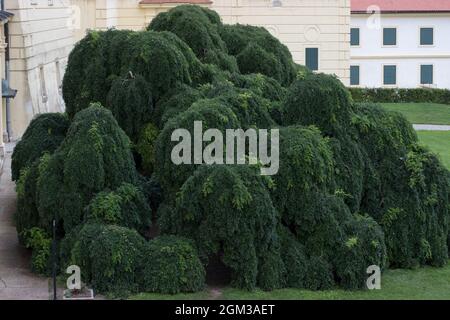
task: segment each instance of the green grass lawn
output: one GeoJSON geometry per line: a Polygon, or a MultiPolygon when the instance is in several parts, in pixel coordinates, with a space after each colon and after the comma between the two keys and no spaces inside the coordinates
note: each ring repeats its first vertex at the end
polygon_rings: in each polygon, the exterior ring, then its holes
{"type": "Polygon", "coordinates": [[[421,142],[426,145],[434,152],[438,154],[445,165],[450,171],[450,131],[418,131],[417,133],[421,142]]]}
{"type": "Polygon", "coordinates": [[[194,300],[211,299],[223,299],[227,300],[242,299],[267,300],[274,299],[315,300],[341,300],[346,299],[357,300],[365,299],[388,300],[396,300],[409,299],[418,300],[425,299],[450,300],[450,264],[443,268],[436,268],[428,267],[411,270],[388,270],[382,275],[381,286],[381,290],[366,291],[347,291],[343,290],[313,291],[293,289],[285,289],[266,292],[258,290],[251,292],[229,288],[221,289],[219,294],[211,294],[211,292],[205,291],[193,294],[166,295],[156,294],[141,294],[131,297],[131,299],[190,299],[194,300]]]}
{"type": "Polygon", "coordinates": [[[427,103],[386,103],[382,104],[385,108],[389,110],[401,112],[411,123],[416,124],[431,124],[450,125],[450,105],[427,103]]]}

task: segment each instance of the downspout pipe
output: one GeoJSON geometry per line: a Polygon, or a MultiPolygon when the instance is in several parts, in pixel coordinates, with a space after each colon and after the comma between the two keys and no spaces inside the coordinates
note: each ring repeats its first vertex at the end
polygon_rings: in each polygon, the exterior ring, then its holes
{"type": "MultiPolygon", "coordinates": [[[[8,22],[6,22],[4,26],[5,40],[6,44],[5,55],[5,78],[8,84],[9,84],[10,74],[10,60],[9,37],[9,33],[8,22]]],[[[6,103],[5,107],[6,115],[6,122],[7,138],[7,142],[11,141],[12,134],[12,130],[10,106],[10,98],[6,96],[6,103]]],[[[4,0],[1,0],[1,10],[5,10],[5,7],[4,0]]]]}

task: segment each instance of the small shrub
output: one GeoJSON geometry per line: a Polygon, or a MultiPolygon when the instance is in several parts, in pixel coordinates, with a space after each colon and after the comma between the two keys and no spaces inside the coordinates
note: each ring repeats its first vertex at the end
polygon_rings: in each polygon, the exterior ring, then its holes
{"type": "Polygon", "coordinates": [[[60,245],[60,262],[61,270],[65,273],[66,268],[71,265],[76,265],[80,267],[82,279],[87,283],[92,283],[92,262],[96,257],[91,257],[91,246],[103,232],[106,227],[105,225],[96,223],[86,223],[86,224],[78,226],[65,236],[60,245]]]}
{"type": "Polygon", "coordinates": [[[345,229],[347,236],[346,240],[338,251],[333,260],[336,267],[336,275],[341,286],[347,289],[362,289],[366,287],[367,273],[367,267],[375,265],[383,269],[386,265],[386,248],[384,240],[384,234],[381,228],[372,218],[358,215],[345,224],[345,229]]]}
{"type": "Polygon", "coordinates": [[[137,292],[139,288],[139,273],[141,275],[143,254],[145,246],[145,241],[136,231],[117,226],[106,226],[98,236],[91,244],[89,248],[91,264],[92,280],[93,287],[100,293],[107,293],[114,296],[126,296],[131,293],[137,292]]]}
{"type": "Polygon", "coordinates": [[[350,91],[355,102],[366,103],[431,103],[450,104],[450,90],[446,89],[419,88],[407,89],[398,89],[376,88],[349,88],[350,91]]]}
{"type": "Polygon", "coordinates": [[[43,230],[34,226],[33,228],[23,231],[23,235],[25,247],[32,250],[31,265],[32,270],[37,273],[44,275],[49,275],[51,270],[51,250],[52,240],[50,236],[43,230]]]}
{"type": "Polygon", "coordinates": [[[173,236],[161,236],[149,242],[146,247],[143,274],[143,287],[144,291],[161,293],[166,294],[174,294],[182,292],[193,292],[200,291],[205,286],[205,271],[203,266],[198,257],[196,250],[191,242],[185,239],[173,236]]]}

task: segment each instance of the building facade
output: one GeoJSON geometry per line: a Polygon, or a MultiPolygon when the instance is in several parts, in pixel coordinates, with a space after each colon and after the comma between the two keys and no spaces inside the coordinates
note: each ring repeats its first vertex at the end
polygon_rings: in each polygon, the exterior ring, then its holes
{"type": "Polygon", "coordinates": [[[377,88],[388,87],[411,88],[426,87],[450,89],[450,78],[448,74],[450,67],[450,0],[429,0],[425,1],[415,0],[352,0],[351,29],[351,76],[350,85],[355,86],[377,88]]]}
{"type": "Polygon", "coordinates": [[[21,136],[35,114],[47,112],[60,112],[65,110],[61,92],[61,84],[68,56],[74,44],[73,31],[70,27],[69,23],[71,15],[70,6],[70,1],[64,0],[7,0],[5,4],[8,11],[15,15],[9,22],[9,34],[8,41],[10,53],[9,68],[9,79],[10,87],[18,90],[15,98],[10,101],[10,124],[8,128],[9,140],[15,140],[21,136]]]}
{"type": "Polygon", "coordinates": [[[6,126],[6,99],[3,97],[7,97],[10,93],[9,87],[7,82],[6,69],[6,54],[7,44],[5,40],[6,36],[7,24],[10,18],[13,16],[12,13],[5,11],[2,2],[2,6],[0,9],[0,75],[2,80],[4,79],[1,84],[0,89],[0,148],[0,173],[1,171],[1,162],[4,155],[4,143],[2,137],[4,130],[3,128],[6,126]]]}
{"type": "Polygon", "coordinates": [[[237,23],[263,26],[287,45],[297,63],[304,64],[317,71],[337,75],[345,84],[349,84],[350,74],[349,68],[350,48],[350,0],[7,0],[7,9],[15,14],[11,22],[10,34],[11,62],[11,86],[18,89],[17,97],[11,101],[11,118],[10,139],[14,140],[19,138],[34,115],[43,112],[56,112],[65,110],[61,94],[61,83],[68,56],[75,43],[83,37],[88,29],[104,30],[109,28],[143,30],[156,15],[180,4],[195,4],[205,6],[218,12],[224,23],[231,24],[237,23]]]}

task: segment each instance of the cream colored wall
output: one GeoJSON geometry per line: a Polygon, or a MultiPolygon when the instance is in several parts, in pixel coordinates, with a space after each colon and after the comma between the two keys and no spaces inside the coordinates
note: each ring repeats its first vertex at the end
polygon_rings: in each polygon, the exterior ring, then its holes
{"type": "Polygon", "coordinates": [[[319,72],[336,74],[345,84],[349,84],[349,69],[350,47],[349,41],[350,7],[350,0],[281,0],[282,7],[272,7],[272,0],[214,0],[212,8],[220,14],[224,23],[233,24],[238,23],[262,26],[267,29],[290,49],[295,62],[305,65],[305,47],[319,47],[319,72]]]}
{"type": "MultiPolygon", "coordinates": [[[[167,11],[177,4],[157,4],[144,6],[139,4],[140,0],[8,0],[5,8],[15,14],[10,23],[11,45],[11,87],[19,90],[17,97],[11,102],[13,139],[19,138],[34,115],[43,112],[63,111],[64,107],[57,79],[62,79],[68,55],[74,43],[82,38],[88,29],[105,29],[114,27],[120,29],[143,30],[158,13],[167,11]],[[42,65],[47,99],[43,92],[39,69],[42,65]]],[[[272,7],[272,0],[213,0],[213,5],[207,5],[219,13],[225,23],[238,23],[264,26],[290,48],[295,62],[304,64],[304,51],[307,46],[319,47],[319,71],[338,75],[346,85],[349,81],[349,52],[350,0],[282,0],[283,7],[272,7]]]]}
{"type": "Polygon", "coordinates": [[[18,90],[17,96],[11,102],[12,139],[15,140],[21,136],[34,115],[45,112],[57,112],[65,110],[60,92],[60,83],[56,80],[62,78],[68,55],[73,47],[73,31],[69,24],[71,15],[70,6],[70,0],[10,0],[6,3],[6,10],[12,12],[14,16],[9,23],[10,41],[10,87],[18,90]]]}
{"type": "MultiPolygon", "coordinates": [[[[1,159],[4,155],[4,144],[3,140],[4,128],[4,119],[3,115],[4,111],[2,93],[2,87],[0,82],[0,167],[1,165],[1,159]]],[[[0,80],[4,78],[5,77],[4,70],[4,66],[5,52],[6,46],[4,42],[4,27],[2,23],[0,23],[0,80]]],[[[1,172],[1,167],[0,170],[1,172]]]]}

